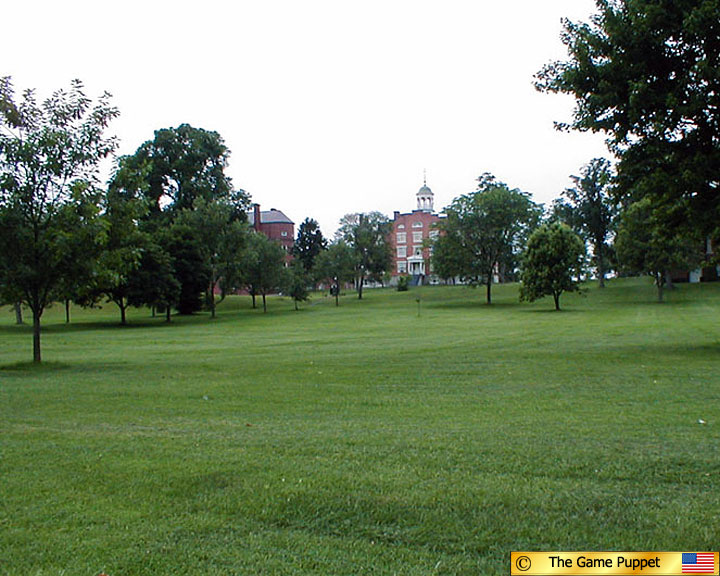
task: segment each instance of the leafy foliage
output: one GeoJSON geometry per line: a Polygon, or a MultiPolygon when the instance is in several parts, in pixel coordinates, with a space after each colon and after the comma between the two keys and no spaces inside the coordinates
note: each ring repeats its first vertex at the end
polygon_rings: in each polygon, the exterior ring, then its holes
{"type": "Polygon", "coordinates": [[[160,129],[155,132],[154,139],[141,145],[133,155],[124,159],[125,173],[120,176],[140,184],[140,189],[147,199],[151,212],[158,214],[164,211],[178,212],[184,209],[192,209],[197,198],[202,198],[208,201],[232,196],[234,192],[230,178],[225,175],[229,152],[222,138],[218,133],[183,124],[175,128],[160,129]]]}
{"type": "Polygon", "coordinates": [[[648,197],[631,204],[622,216],[618,232],[616,243],[619,264],[623,273],[646,274],[652,276],[658,291],[658,300],[662,301],[667,273],[674,268],[688,268],[698,264],[702,257],[700,249],[704,239],[687,227],[675,229],[669,229],[660,223],[664,221],[648,197]]]}
{"type": "Polygon", "coordinates": [[[204,257],[204,247],[199,233],[188,225],[176,224],[169,231],[166,239],[163,243],[172,260],[174,275],[180,286],[180,291],[176,306],[179,314],[191,314],[202,309],[203,305],[203,296],[210,282],[211,271],[204,257]]]}
{"type": "Polygon", "coordinates": [[[137,307],[148,306],[154,309],[165,311],[168,323],[171,318],[171,310],[180,298],[181,284],[176,278],[172,257],[159,244],[149,241],[143,247],[137,269],[128,277],[126,292],[128,305],[137,307]]]}
{"type": "Polygon", "coordinates": [[[196,233],[203,262],[209,274],[208,284],[205,288],[206,298],[213,317],[215,317],[215,290],[219,287],[223,299],[227,292],[235,289],[239,284],[239,278],[242,252],[248,232],[245,212],[241,207],[225,198],[219,198],[209,201],[203,198],[197,198],[192,209],[184,209],[179,213],[176,222],[189,227],[196,233]]]}
{"type": "Polygon", "coordinates": [[[290,266],[285,268],[283,272],[282,285],[283,292],[292,298],[296,310],[298,310],[298,303],[309,300],[309,293],[308,289],[309,277],[304,267],[300,261],[296,260],[290,266]]]}
{"type": "Polygon", "coordinates": [[[341,225],[337,233],[339,239],[343,240],[353,251],[355,262],[355,278],[358,290],[358,298],[362,299],[364,281],[367,276],[380,277],[391,265],[392,260],[388,238],[391,231],[391,222],[382,214],[378,212],[358,213],[345,215],[341,220],[341,225]]]}
{"type": "Polygon", "coordinates": [[[353,280],[355,273],[355,255],[353,249],[344,241],[340,239],[334,242],[325,250],[318,255],[315,264],[315,276],[316,280],[325,282],[329,285],[335,287],[334,291],[337,305],[339,304],[339,288],[345,283],[353,280]]]}
{"type": "Polygon", "coordinates": [[[652,0],[596,0],[598,11],[589,24],[564,21],[563,41],[568,48],[569,60],[550,63],[537,74],[536,85],[539,90],[571,94],[577,99],[572,122],[559,127],[607,133],[610,149],[620,157],[618,168],[618,191],[633,201],[648,196],[655,205],[662,206],[663,226],[670,228],[689,218],[705,235],[716,230],[720,207],[718,192],[718,167],[720,163],[720,0],[691,0],[667,2],[652,0]]]}
{"type": "Polygon", "coordinates": [[[262,296],[264,313],[267,312],[266,295],[280,288],[283,280],[285,252],[279,244],[260,233],[251,233],[248,238],[247,245],[242,257],[241,272],[243,280],[253,296],[257,294],[262,296]]]}
{"type": "Polygon", "coordinates": [[[292,253],[295,258],[301,262],[306,272],[310,272],[313,268],[317,257],[327,246],[327,241],[323,236],[318,223],[313,219],[307,218],[299,225],[297,238],[294,244],[292,253]]]}
{"type": "Polygon", "coordinates": [[[183,124],[179,127],[157,130],[153,140],[143,143],[134,154],[121,158],[111,184],[112,188],[123,192],[127,197],[141,199],[147,207],[147,212],[140,222],[141,230],[153,237],[153,244],[171,254],[182,295],[179,301],[179,312],[188,313],[199,309],[196,301],[198,284],[202,278],[206,283],[202,291],[213,316],[215,315],[215,291],[219,288],[222,296],[236,288],[239,283],[240,253],[244,244],[246,213],[249,196],[242,190],[234,190],[231,179],[224,173],[230,153],[219,134],[183,124]],[[167,235],[167,227],[182,226],[193,230],[196,239],[191,242],[187,231],[167,235]],[[173,239],[184,238],[185,249],[179,250],[179,260],[172,252],[179,249],[177,242],[173,247],[163,244],[173,239]],[[199,267],[197,277],[184,268],[198,258],[199,267]],[[189,261],[188,242],[192,244],[195,254],[189,261]]]}
{"type": "Polygon", "coordinates": [[[612,251],[609,243],[618,211],[617,205],[611,193],[613,180],[613,172],[609,161],[603,158],[595,158],[582,168],[581,177],[572,177],[576,185],[563,191],[564,200],[556,201],[553,206],[554,217],[565,223],[578,233],[592,247],[592,257],[600,287],[604,287],[605,277],[612,251]]]}
{"type": "Polygon", "coordinates": [[[116,138],[104,136],[104,131],[119,112],[111,103],[110,95],[105,93],[94,103],[84,94],[82,82],[75,80],[68,91],[58,90],[41,104],[37,102],[34,91],[27,90],[20,101],[16,102],[11,78],[0,78],[0,252],[13,258],[5,258],[0,270],[0,286],[10,297],[20,298],[33,312],[33,357],[35,362],[41,362],[40,323],[44,309],[62,292],[67,296],[71,277],[90,274],[89,270],[77,262],[78,258],[88,256],[89,241],[87,225],[95,225],[97,213],[98,167],[101,160],[111,154],[117,146],[116,138]]]}
{"type": "Polygon", "coordinates": [[[531,234],[523,259],[520,295],[521,300],[532,302],[546,295],[553,295],[556,310],[560,310],[559,300],[562,293],[577,291],[580,285],[575,278],[582,266],[585,253],[585,247],[580,237],[564,224],[556,222],[543,225],[531,234]]]}
{"type": "Polygon", "coordinates": [[[530,200],[529,194],[516,189],[509,189],[507,184],[497,181],[492,175],[485,173],[478,180],[478,188],[476,192],[458,197],[445,210],[447,217],[438,226],[442,232],[435,242],[433,256],[435,269],[440,276],[446,278],[458,276],[470,282],[487,284],[487,302],[491,303],[491,287],[494,274],[510,275],[515,271],[521,251],[530,232],[537,224],[541,215],[541,208],[530,200]]]}
{"type": "Polygon", "coordinates": [[[398,277],[397,290],[397,291],[402,292],[408,291],[409,289],[409,276],[406,275],[402,275],[398,277]]]}

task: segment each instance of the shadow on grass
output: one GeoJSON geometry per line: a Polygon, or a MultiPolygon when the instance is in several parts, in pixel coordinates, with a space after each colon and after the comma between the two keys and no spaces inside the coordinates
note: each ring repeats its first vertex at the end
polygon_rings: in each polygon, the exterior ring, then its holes
{"type": "Polygon", "coordinates": [[[562,306],[560,310],[557,310],[553,307],[546,308],[532,307],[534,308],[527,307],[522,311],[525,312],[535,314],[552,314],[563,315],[573,313],[579,313],[587,311],[570,307],[566,308],[562,306]]]}
{"type": "Polygon", "coordinates": [[[518,302],[504,301],[494,302],[488,305],[485,300],[471,301],[466,300],[446,301],[437,301],[423,300],[422,304],[428,308],[454,310],[467,309],[489,311],[488,312],[512,309],[520,309],[524,305],[518,302]]]}
{"type": "MultiPolygon", "coordinates": [[[[41,329],[42,334],[56,334],[113,330],[124,331],[157,327],[171,329],[206,324],[220,323],[236,321],[239,316],[235,311],[229,314],[220,314],[213,320],[208,313],[184,316],[174,315],[171,322],[166,322],[164,316],[150,317],[138,319],[129,319],[127,323],[123,325],[118,321],[104,319],[95,321],[82,321],[66,323],[62,322],[42,324],[41,329]]],[[[5,334],[32,333],[32,325],[28,324],[18,325],[0,325],[0,332],[5,334]]]]}
{"type": "Polygon", "coordinates": [[[35,363],[31,361],[24,361],[3,365],[0,364],[0,372],[15,374],[31,374],[54,373],[61,370],[72,369],[74,367],[70,364],[53,361],[47,361],[39,363],[35,363]]]}

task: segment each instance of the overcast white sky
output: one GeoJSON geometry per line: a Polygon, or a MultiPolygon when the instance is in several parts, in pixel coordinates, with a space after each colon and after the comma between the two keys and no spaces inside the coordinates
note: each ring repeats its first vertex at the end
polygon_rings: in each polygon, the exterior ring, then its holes
{"type": "Polygon", "coordinates": [[[601,135],[556,133],[552,121],[570,119],[574,100],[564,96],[539,94],[532,86],[533,74],[549,61],[567,56],[559,38],[562,17],[585,21],[594,10],[593,0],[434,0],[375,0],[135,1],[27,0],[3,3],[0,36],[0,76],[12,75],[17,91],[34,86],[42,98],[79,77],[93,98],[108,89],[122,114],[111,128],[121,139],[120,154],[132,153],[158,129],[186,123],[221,133],[232,153],[228,171],[237,187],[245,189],[264,209],[279,208],[298,224],[308,216],[318,220],[327,236],[332,235],[342,214],[376,209],[392,217],[393,210],[412,211],[425,168],[437,210],[475,188],[475,178],[485,171],[547,203],[570,184],[569,176],[594,157],[608,155],[601,135]]]}

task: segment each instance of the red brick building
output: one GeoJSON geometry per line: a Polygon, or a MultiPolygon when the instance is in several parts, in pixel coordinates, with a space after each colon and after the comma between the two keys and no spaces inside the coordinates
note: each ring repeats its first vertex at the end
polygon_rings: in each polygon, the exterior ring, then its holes
{"type": "Polygon", "coordinates": [[[248,215],[248,220],[251,226],[258,232],[262,233],[269,238],[278,242],[283,247],[287,254],[286,263],[291,259],[291,251],[294,244],[294,224],[282,211],[272,208],[268,211],[261,211],[258,203],[252,205],[253,210],[248,215]]]}
{"type": "Polygon", "coordinates": [[[417,208],[409,213],[402,213],[395,211],[393,217],[393,226],[390,241],[393,253],[393,263],[392,274],[393,278],[403,275],[411,275],[419,281],[426,282],[432,274],[431,258],[431,248],[426,246],[426,240],[435,238],[439,232],[434,225],[443,218],[434,212],[434,196],[432,191],[425,182],[416,195],[417,208]]]}

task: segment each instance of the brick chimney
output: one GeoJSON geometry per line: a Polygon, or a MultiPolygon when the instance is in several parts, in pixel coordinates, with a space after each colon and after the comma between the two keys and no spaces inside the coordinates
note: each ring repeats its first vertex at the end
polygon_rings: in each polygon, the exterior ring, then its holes
{"type": "Polygon", "coordinates": [[[260,231],[261,219],[260,205],[257,203],[253,203],[253,216],[254,220],[253,225],[254,229],[259,232],[260,231]]]}

